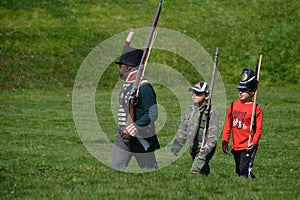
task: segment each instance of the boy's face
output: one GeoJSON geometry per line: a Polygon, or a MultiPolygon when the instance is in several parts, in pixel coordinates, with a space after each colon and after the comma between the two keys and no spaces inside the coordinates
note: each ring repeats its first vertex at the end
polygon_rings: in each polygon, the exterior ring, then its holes
{"type": "Polygon", "coordinates": [[[192,94],[192,99],[195,104],[203,105],[203,104],[208,98],[209,97],[208,94],[207,94],[203,92],[199,93],[200,92],[193,91],[192,94]]]}
{"type": "Polygon", "coordinates": [[[238,95],[239,95],[240,100],[244,103],[250,102],[252,101],[252,97],[254,94],[254,93],[252,90],[248,89],[239,89],[238,95]]]}

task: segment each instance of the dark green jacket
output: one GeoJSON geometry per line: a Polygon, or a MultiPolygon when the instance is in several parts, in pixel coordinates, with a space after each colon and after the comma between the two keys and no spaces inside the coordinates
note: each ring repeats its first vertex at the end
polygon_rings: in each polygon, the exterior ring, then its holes
{"type": "Polygon", "coordinates": [[[154,150],[160,148],[155,129],[155,124],[153,123],[157,120],[158,116],[158,111],[157,107],[156,94],[153,88],[148,81],[143,81],[140,87],[139,92],[137,105],[135,107],[135,124],[137,125],[138,129],[139,130],[138,135],[144,138],[151,144],[150,149],[154,150]]]}
{"type": "MultiPolygon", "coordinates": [[[[156,94],[153,88],[150,83],[146,80],[142,80],[138,93],[138,100],[135,106],[135,117],[134,122],[137,128],[138,128],[138,132],[137,137],[142,137],[150,143],[150,148],[146,151],[153,151],[160,148],[159,142],[157,137],[155,128],[155,124],[154,124],[158,117],[158,111],[157,107],[156,94]]],[[[130,98],[132,88],[134,84],[134,78],[137,71],[132,71],[128,76],[123,85],[123,90],[120,92],[119,97],[120,105],[118,115],[119,130],[123,130],[126,126],[127,117],[129,116],[129,96],[130,98]]],[[[133,146],[139,145],[139,142],[135,136],[130,142],[133,146]]]]}

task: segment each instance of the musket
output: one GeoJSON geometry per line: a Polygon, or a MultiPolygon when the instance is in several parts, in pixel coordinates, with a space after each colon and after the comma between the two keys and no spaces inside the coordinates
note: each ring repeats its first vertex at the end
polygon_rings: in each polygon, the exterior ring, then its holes
{"type": "Polygon", "coordinates": [[[217,67],[218,57],[219,53],[218,52],[218,48],[217,46],[214,60],[214,64],[212,74],[211,82],[209,92],[209,98],[207,102],[207,105],[205,113],[206,115],[205,124],[203,132],[201,147],[205,147],[204,146],[206,142],[205,139],[208,132],[209,126],[210,116],[211,106],[212,92],[213,94],[214,83],[215,75],[217,67]]]}
{"type": "MultiPolygon", "coordinates": [[[[129,46],[130,46],[130,44],[133,38],[134,34],[134,32],[129,32],[129,33],[124,43],[124,47],[129,46]]],[[[142,145],[145,149],[146,150],[150,147],[149,143],[144,139],[142,138],[138,138],[138,139],[142,145]]],[[[130,119],[127,123],[127,125],[133,121],[131,120],[130,119]]],[[[122,132],[122,131],[123,130],[119,131],[122,132]]]]}
{"type": "Polygon", "coordinates": [[[160,0],[154,17],[150,31],[148,35],[148,37],[144,50],[138,70],[136,78],[132,89],[131,94],[133,98],[137,99],[138,95],[138,90],[142,79],[144,75],[144,70],[145,72],[147,62],[150,54],[151,48],[153,44],[153,41],[155,37],[155,31],[158,21],[162,7],[162,4],[163,0],[160,0]]]}
{"type": "MultiPolygon", "coordinates": [[[[253,108],[252,112],[250,128],[248,142],[248,148],[249,146],[250,148],[253,135],[253,128],[255,127],[256,119],[256,109],[257,103],[256,105],[257,99],[257,94],[259,78],[260,71],[262,60],[262,55],[260,55],[259,60],[259,62],[257,66],[256,67],[256,72],[255,72],[257,83],[257,88],[254,97],[253,104],[253,108]]],[[[248,178],[252,178],[251,173],[254,160],[254,159],[256,152],[256,148],[254,148],[252,154],[251,152],[251,156],[248,167],[248,178]]]]}
{"type": "Polygon", "coordinates": [[[256,91],[254,95],[253,104],[253,108],[252,112],[250,128],[248,142],[248,146],[250,146],[252,139],[253,133],[253,129],[255,126],[256,107],[257,97],[257,93],[259,77],[260,71],[262,60],[262,55],[260,55],[259,60],[259,61],[258,65],[256,69],[256,73],[257,87],[256,91]]]}
{"type": "MultiPolygon", "coordinates": [[[[130,121],[133,122],[135,121],[135,117],[134,106],[136,105],[138,97],[138,93],[141,82],[143,78],[147,63],[156,34],[155,30],[157,25],[160,14],[162,8],[162,4],[163,0],[160,0],[156,11],[148,37],[144,50],[138,69],[138,71],[131,91],[129,99],[129,107],[130,121]]],[[[145,139],[138,137],[138,138],[140,142],[146,150],[148,149],[150,145],[145,139]]]]}

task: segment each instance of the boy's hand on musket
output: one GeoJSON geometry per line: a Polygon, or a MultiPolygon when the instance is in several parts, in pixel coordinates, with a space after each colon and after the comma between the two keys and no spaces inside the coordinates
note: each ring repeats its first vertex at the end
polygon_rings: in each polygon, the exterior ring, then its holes
{"type": "Polygon", "coordinates": [[[252,150],[254,146],[251,142],[248,146],[247,150],[252,150]]]}
{"type": "Polygon", "coordinates": [[[204,146],[200,148],[200,153],[205,153],[206,149],[207,151],[207,146],[204,146]]]}

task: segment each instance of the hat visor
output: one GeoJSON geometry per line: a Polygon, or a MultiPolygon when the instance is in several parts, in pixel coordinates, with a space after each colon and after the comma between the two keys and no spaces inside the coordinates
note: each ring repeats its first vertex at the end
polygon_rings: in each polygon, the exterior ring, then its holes
{"type": "Polygon", "coordinates": [[[120,61],[116,61],[115,64],[120,65],[124,63],[120,61]]]}
{"type": "Polygon", "coordinates": [[[122,64],[134,67],[138,67],[138,65],[125,61],[121,62],[123,61],[117,61],[114,63],[118,65],[122,65],[122,64]]]}
{"type": "Polygon", "coordinates": [[[247,89],[247,87],[242,85],[240,85],[236,87],[238,88],[236,89],[247,89]]]}

